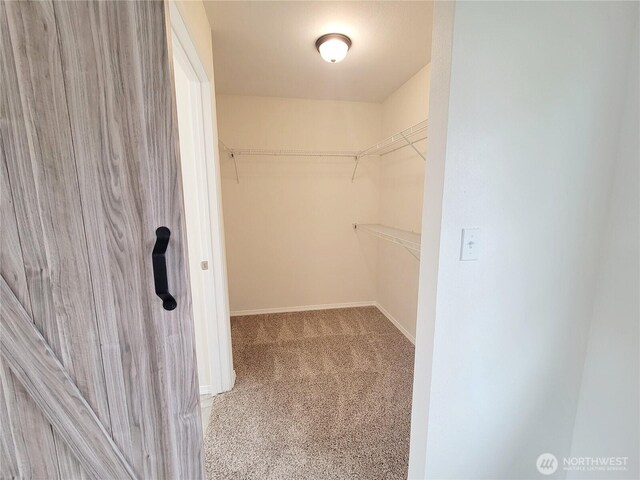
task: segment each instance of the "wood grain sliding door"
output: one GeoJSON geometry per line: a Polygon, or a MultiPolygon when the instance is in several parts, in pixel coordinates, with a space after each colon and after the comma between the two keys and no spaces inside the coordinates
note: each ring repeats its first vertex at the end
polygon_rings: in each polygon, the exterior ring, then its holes
{"type": "Polygon", "coordinates": [[[202,438],[187,263],[185,233],[166,5],[161,2],[0,2],[1,251],[0,280],[0,478],[160,478],[202,479],[202,438]],[[165,310],[155,291],[152,255],[158,227],[165,226],[172,232],[166,255],[168,288],[177,301],[177,309],[165,310]]]}

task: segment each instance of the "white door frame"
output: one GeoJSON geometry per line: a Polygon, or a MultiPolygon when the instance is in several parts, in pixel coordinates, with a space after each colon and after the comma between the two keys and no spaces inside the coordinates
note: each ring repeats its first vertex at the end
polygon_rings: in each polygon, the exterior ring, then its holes
{"type": "Polygon", "coordinates": [[[235,380],[232,357],[228,292],[222,211],[221,180],[217,145],[218,141],[215,111],[215,98],[212,93],[213,80],[209,78],[176,4],[169,1],[169,10],[172,33],[172,46],[174,57],[179,62],[191,80],[193,105],[193,124],[199,126],[195,131],[196,157],[198,171],[202,173],[202,212],[201,219],[206,238],[202,239],[203,252],[209,260],[209,275],[203,275],[203,291],[211,294],[205,297],[205,316],[207,353],[210,375],[210,379],[200,379],[200,393],[215,395],[229,390],[233,387],[235,380]]]}
{"type": "Polygon", "coordinates": [[[427,475],[427,458],[428,426],[431,392],[431,381],[437,301],[441,228],[449,104],[454,23],[456,2],[434,2],[432,39],[431,78],[429,97],[429,144],[427,156],[428,175],[425,174],[422,217],[421,256],[420,266],[413,390],[408,479],[424,479],[427,475]]]}

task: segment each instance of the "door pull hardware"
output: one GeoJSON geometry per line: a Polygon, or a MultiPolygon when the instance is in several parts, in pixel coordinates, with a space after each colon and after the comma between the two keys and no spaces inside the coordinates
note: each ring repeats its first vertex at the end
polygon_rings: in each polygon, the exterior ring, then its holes
{"type": "Polygon", "coordinates": [[[169,311],[173,310],[177,307],[177,303],[173,296],[169,293],[168,289],[167,268],[165,254],[168,246],[171,233],[168,227],[162,226],[156,230],[156,242],[154,246],[152,254],[155,289],[157,296],[161,298],[163,302],[163,308],[169,311]]]}

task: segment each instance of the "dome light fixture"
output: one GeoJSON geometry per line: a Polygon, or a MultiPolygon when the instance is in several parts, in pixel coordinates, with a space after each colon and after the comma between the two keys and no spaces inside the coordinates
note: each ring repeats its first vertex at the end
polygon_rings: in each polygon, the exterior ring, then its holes
{"type": "Polygon", "coordinates": [[[318,38],[315,45],[322,58],[327,62],[331,63],[335,63],[339,62],[345,58],[352,43],[350,38],[343,34],[335,33],[329,33],[318,38]]]}

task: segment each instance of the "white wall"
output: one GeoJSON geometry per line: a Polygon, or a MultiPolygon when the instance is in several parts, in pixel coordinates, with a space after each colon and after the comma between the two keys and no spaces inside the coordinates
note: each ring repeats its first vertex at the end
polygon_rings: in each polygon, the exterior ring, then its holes
{"type": "MultiPolygon", "coordinates": [[[[424,168],[424,161],[409,147],[377,159],[367,158],[360,163],[355,181],[351,183],[353,159],[237,157],[240,184],[236,183],[233,161],[223,156],[223,199],[229,269],[231,309],[236,312],[377,301],[411,338],[415,335],[416,308],[419,262],[404,249],[351,229],[351,223],[378,223],[420,232],[424,168]]],[[[218,95],[220,138],[230,147],[318,150],[358,151],[426,118],[428,109],[429,67],[425,66],[382,104],[258,97],[218,95]]],[[[416,145],[424,151],[427,142],[416,145]]]]}
{"type": "MultiPolygon", "coordinates": [[[[381,157],[378,161],[380,169],[378,189],[379,193],[378,203],[379,207],[378,216],[379,223],[401,229],[416,232],[421,231],[425,162],[410,146],[381,157]]],[[[378,241],[378,266],[376,280],[376,300],[385,313],[394,318],[409,337],[415,340],[419,261],[404,249],[386,241],[378,241]]],[[[428,107],[430,72],[430,66],[426,65],[382,103],[382,123],[381,140],[428,118],[428,107]]],[[[416,146],[422,153],[426,151],[426,141],[416,142],[416,146]]]]}
{"type": "MultiPolygon", "coordinates": [[[[639,445],[640,406],[639,363],[640,307],[639,302],[640,278],[640,228],[639,163],[640,156],[638,136],[640,129],[639,121],[638,30],[636,25],[634,48],[629,54],[630,71],[627,83],[627,94],[617,153],[615,173],[604,231],[604,239],[599,267],[592,319],[572,444],[572,456],[629,456],[629,471],[610,472],[606,478],[639,478],[639,445]]],[[[575,472],[571,478],[603,478],[600,472],[575,472]]]]}
{"type": "MultiPolygon", "coordinates": [[[[423,249],[426,228],[441,223],[439,259],[429,265],[439,267],[437,285],[421,284],[420,312],[435,313],[432,371],[428,334],[432,326],[419,324],[414,403],[413,430],[428,431],[425,474],[424,454],[412,446],[411,477],[420,478],[539,478],[534,462],[543,451],[569,456],[592,307],[600,246],[617,146],[620,108],[624,100],[627,54],[637,3],[458,2],[455,8],[449,108],[437,118],[447,126],[446,145],[428,153],[427,185],[432,169],[437,177],[444,166],[442,212],[426,203],[423,224],[423,249]],[[481,259],[476,262],[459,262],[461,228],[481,227],[481,259]]],[[[433,77],[432,95],[447,95],[446,88],[433,77]]],[[[446,20],[446,6],[436,6],[435,23],[446,20]]],[[[435,48],[447,49],[447,38],[434,38],[435,48]]],[[[434,49],[434,73],[438,54],[434,49]]]]}
{"type": "MultiPolygon", "coordinates": [[[[356,182],[351,183],[353,159],[316,159],[308,157],[237,157],[240,183],[236,183],[233,162],[223,157],[223,195],[231,310],[235,312],[319,305],[375,301],[376,246],[362,241],[352,228],[354,222],[373,223],[377,217],[377,169],[374,162],[362,162],[356,182]]],[[[380,139],[380,104],[368,103],[218,95],[219,136],[229,147],[254,148],[356,151],[380,139]]]]}
{"type": "MultiPolygon", "coordinates": [[[[194,45],[198,52],[199,57],[206,71],[208,77],[212,82],[212,92],[215,93],[213,89],[214,70],[213,61],[213,51],[211,29],[202,0],[171,0],[176,6],[189,32],[190,37],[194,45]]],[[[214,106],[214,119],[215,117],[215,104],[214,106]]]]}

